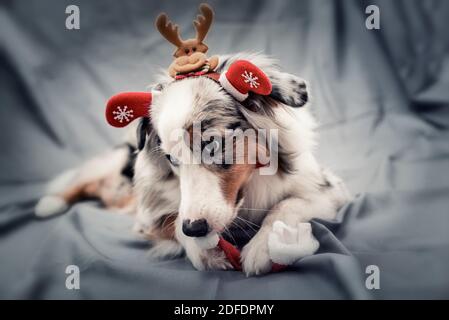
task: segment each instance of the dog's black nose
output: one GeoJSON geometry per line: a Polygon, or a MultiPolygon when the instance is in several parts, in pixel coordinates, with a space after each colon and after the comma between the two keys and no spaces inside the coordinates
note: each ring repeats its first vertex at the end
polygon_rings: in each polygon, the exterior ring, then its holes
{"type": "Polygon", "coordinates": [[[196,220],[192,222],[188,219],[183,221],[182,230],[185,235],[191,237],[202,237],[207,235],[209,230],[208,222],[204,219],[202,219],[196,220]]]}

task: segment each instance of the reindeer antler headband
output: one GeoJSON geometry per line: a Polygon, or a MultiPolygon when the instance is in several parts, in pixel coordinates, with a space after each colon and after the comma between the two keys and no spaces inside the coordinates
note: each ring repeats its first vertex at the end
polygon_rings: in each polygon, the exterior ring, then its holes
{"type": "MultiPolygon", "coordinates": [[[[243,60],[239,60],[232,63],[228,70],[220,75],[216,73],[208,75],[205,75],[219,82],[224,89],[237,100],[241,102],[248,98],[250,92],[260,95],[270,95],[272,88],[271,83],[265,73],[249,61],[243,60]]],[[[148,92],[130,92],[120,93],[114,96],[108,101],[106,109],[106,117],[109,124],[115,127],[124,127],[134,120],[141,117],[149,117],[149,112],[154,94],[160,93],[154,90],[152,93],[148,92]]]]}
{"type": "Polygon", "coordinates": [[[202,15],[198,15],[196,20],[193,23],[196,30],[196,38],[183,41],[179,33],[179,26],[174,24],[168,20],[167,14],[161,13],[156,20],[156,26],[157,28],[164,38],[177,47],[177,48],[173,55],[177,58],[181,56],[189,55],[195,52],[199,52],[206,53],[209,47],[203,42],[213,22],[214,13],[211,7],[206,4],[201,4],[199,9],[202,15]]]}
{"type": "MultiPolygon", "coordinates": [[[[212,71],[218,66],[218,56],[207,58],[206,54],[208,47],[203,42],[212,23],[214,14],[212,8],[206,4],[200,4],[200,13],[194,23],[196,30],[196,38],[183,41],[179,34],[179,27],[173,24],[164,13],[158,16],[155,24],[160,33],[171,43],[177,47],[174,55],[175,59],[169,68],[169,73],[176,81],[188,77],[206,76],[216,81],[231,95],[238,101],[243,101],[248,98],[250,92],[260,95],[269,95],[272,89],[271,82],[264,72],[249,61],[241,60],[236,61],[229,66],[228,70],[221,74],[212,71]]],[[[109,124],[115,127],[124,127],[134,120],[141,117],[149,117],[149,112],[155,92],[128,92],[115,95],[108,101],[106,109],[106,118],[109,124]]]]}

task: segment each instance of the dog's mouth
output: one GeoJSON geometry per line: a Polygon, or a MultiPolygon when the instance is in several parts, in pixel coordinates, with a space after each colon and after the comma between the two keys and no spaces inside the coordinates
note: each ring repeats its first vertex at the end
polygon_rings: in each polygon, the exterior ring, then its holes
{"type": "Polygon", "coordinates": [[[238,213],[244,201],[244,188],[245,187],[241,186],[237,193],[235,201],[235,208],[234,206],[235,217],[229,225],[220,233],[223,238],[234,245],[238,247],[243,247],[254,235],[258,230],[253,226],[246,222],[246,220],[238,216],[238,213]]]}

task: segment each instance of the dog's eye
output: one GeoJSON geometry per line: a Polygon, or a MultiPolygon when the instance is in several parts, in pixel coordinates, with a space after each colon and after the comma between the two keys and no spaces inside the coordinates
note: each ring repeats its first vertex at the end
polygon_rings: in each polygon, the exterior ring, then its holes
{"type": "Polygon", "coordinates": [[[204,148],[207,153],[211,155],[212,155],[219,151],[220,147],[220,142],[217,140],[215,140],[205,146],[204,148]]]}
{"type": "Polygon", "coordinates": [[[172,165],[176,167],[180,165],[180,161],[174,157],[169,154],[167,154],[165,155],[168,160],[172,165]]]}

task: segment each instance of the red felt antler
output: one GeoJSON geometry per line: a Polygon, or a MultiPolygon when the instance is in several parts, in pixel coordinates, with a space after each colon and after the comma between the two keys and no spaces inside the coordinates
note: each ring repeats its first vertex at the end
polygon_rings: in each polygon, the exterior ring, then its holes
{"type": "Polygon", "coordinates": [[[231,65],[226,72],[221,74],[219,81],[223,88],[235,98],[240,101],[244,101],[249,96],[249,92],[261,95],[269,95],[272,90],[272,85],[270,80],[264,72],[252,63],[246,60],[238,60],[231,64],[231,65]]]}
{"type": "Polygon", "coordinates": [[[125,127],[134,120],[143,117],[149,117],[149,113],[152,101],[152,94],[148,92],[123,92],[125,93],[120,93],[110,98],[107,104],[106,111],[106,119],[109,124],[115,127],[125,127]]]}

